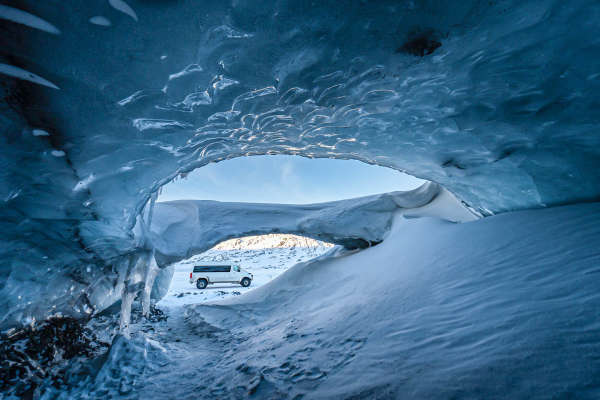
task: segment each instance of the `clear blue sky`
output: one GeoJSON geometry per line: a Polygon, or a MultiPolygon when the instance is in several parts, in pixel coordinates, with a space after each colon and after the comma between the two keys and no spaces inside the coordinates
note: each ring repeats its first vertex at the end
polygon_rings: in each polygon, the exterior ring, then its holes
{"type": "Polygon", "coordinates": [[[253,156],[238,158],[208,165],[191,172],[186,179],[181,179],[164,186],[158,201],[164,201],[184,199],[196,199],[226,201],[301,204],[338,200],[398,190],[410,190],[419,186],[424,181],[388,168],[373,166],[357,161],[326,159],[311,159],[295,156],[253,156]]]}

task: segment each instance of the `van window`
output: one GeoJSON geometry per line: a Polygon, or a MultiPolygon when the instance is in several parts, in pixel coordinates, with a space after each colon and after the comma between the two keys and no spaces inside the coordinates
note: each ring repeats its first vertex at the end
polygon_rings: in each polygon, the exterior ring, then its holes
{"type": "Polygon", "coordinates": [[[233,268],[235,272],[240,272],[240,267],[238,266],[234,266],[233,268]]]}
{"type": "Polygon", "coordinates": [[[230,272],[231,268],[232,267],[227,265],[224,265],[220,266],[194,266],[194,270],[193,271],[194,273],[203,272],[230,272]]]}

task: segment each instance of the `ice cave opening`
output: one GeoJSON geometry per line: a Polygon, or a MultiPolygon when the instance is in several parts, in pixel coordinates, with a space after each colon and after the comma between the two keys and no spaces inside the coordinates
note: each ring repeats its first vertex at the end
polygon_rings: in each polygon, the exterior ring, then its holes
{"type": "Polygon", "coordinates": [[[155,305],[162,310],[169,309],[170,313],[181,312],[185,304],[199,304],[241,295],[248,291],[266,284],[294,265],[312,260],[332,250],[335,245],[310,238],[291,234],[278,234],[274,233],[230,239],[222,242],[205,252],[181,261],[173,265],[173,275],[167,294],[155,305]],[[216,281],[203,289],[196,288],[197,275],[192,281],[192,272],[203,265],[221,265],[229,268],[229,272],[213,274],[216,281]],[[251,280],[249,287],[241,286],[241,280],[246,274],[250,274],[251,280]],[[235,274],[234,270],[236,266],[241,268],[241,273],[235,274]]]}
{"type": "Polygon", "coordinates": [[[210,164],[179,175],[159,189],[157,202],[179,200],[211,200],[223,202],[298,204],[319,203],[361,197],[395,191],[405,191],[416,189],[426,181],[397,170],[350,159],[322,158],[312,158],[289,155],[256,155],[248,157],[240,157],[210,164]]]}
{"type": "MultiPolygon", "coordinates": [[[[324,232],[300,227],[298,220],[309,216],[311,209],[326,213],[328,202],[349,203],[341,208],[347,212],[364,198],[378,198],[385,193],[412,191],[424,185],[425,181],[395,170],[352,160],[315,159],[293,156],[266,155],[239,158],[211,164],[181,175],[160,188],[146,230],[153,232],[152,223],[157,224],[156,235],[161,230],[169,237],[166,241],[179,243],[198,230],[205,231],[203,238],[214,246],[208,250],[206,243],[194,243],[194,250],[188,249],[185,260],[160,262],[161,276],[157,282],[164,297],[158,301],[157,306],[180,310],[183,304],[199,304],[238,295],[267,283],[292,266],[319,257],[332,250],[336,244],[320,240],[324,232]],[[223,210],[214,212],[210,220],[200,218],[191,220],[188,212],[183,229],[173,237],[173,230],[181,226],[174,222],[172,211],[193,207],[196,203],[209,210],[223,210]],[[211,277],[192,276],[192,271],[215,264],[230,268],[228,273],[211,277]],[[251,287],[239,287],[245,270],[251,276],[251,287]],[[205,278],[210,285],[201,289],[196,287],[197,280],[205,278]],[[282,213],[282,219],[273,219],[269,213],[282,213]],[[168,229],[160,228],[166,218],[168,225],[168,229]],[[214,284],[209,279],[223,279],[214,284]],[[223,230],[222,226],[227,226],[231,231],[223,230]],[[235,274],[234,268],[242,269],[235,274]],[[171,275],[170,285],[166,282],[171,275]]],[[[359,237],[342,231],[346,228],[341,223],[336,243],[347,248],[362,248],[378,244],[382,238],[359,237]]],[[[377,222],[366,220],[359,222],[357,217],[353,224],[373,225],[375,231],[377,222]]],[[[379,236],[387,229],[386,224],[379,224],[379,236]]]]}

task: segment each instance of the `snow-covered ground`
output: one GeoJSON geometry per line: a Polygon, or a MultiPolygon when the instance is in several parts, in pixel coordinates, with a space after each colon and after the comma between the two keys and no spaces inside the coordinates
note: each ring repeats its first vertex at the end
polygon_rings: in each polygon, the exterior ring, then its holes
{"type": "Polygon", "coordinates": [[[240,295],[261,286],[270,281],[295,264],[307,261],[323,254],[332,249],[332,245],[307,238],[303,238],[293,235],[280,235],[272,234],[246,238],[234,239],[221,243],[211,250],[175,264],[174,275],[167,295],[157,304],[159,308],[167,308],[171,310],[186,304],[196,304],[240,295]],[[204,290],[197,289],[195,285],[189,283],[189,275],[194,265],[203,262],[223,262],[229,262],[240,266],[254,275],[251,286],[247,288],[234,284],[222,284],[210,285],[204,290]]]}
{"type": "Polygon", "coordinates": [[[380,245],[360,251],[349,252],[336,249],[316,260],[296,264],[270,282],[241,295],[213,301],[200,295],[183,296],[198,304],[166,305],[167,321],[135,327],[131,339],[116,338],[92,389],[92,395],[114,394],[119,398],[218,399],[427,399],[500,398],[521,399],[572,398],[595,399],[600,397],[600,293],[596,276],[600,265],[600,203],[509,213],[459,225],[431,217],[408,218],[398,213],[389,236],[380,245]]]}

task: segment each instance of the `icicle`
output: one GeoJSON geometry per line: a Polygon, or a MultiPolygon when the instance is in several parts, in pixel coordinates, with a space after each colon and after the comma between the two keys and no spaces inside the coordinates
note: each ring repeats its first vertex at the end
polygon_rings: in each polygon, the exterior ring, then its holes
{"type": "Polygon", "coordinates": [[[143,288],[144,284],[145,270],[149,261],[149,257],[150,253],[147,251],[141,251],[130,255],[129,256],[129,260],[128,267],[122,290],[121,301],[120,330],[121,334],[128,338],[130,337],[129,327],[131,319],[131,308],[134,300],[143,288]]]}
{"type": "Polygon", "coordinates": [[[158,194],[158,192],[154,192],[151,196],[147,219],[146,227],[148,232],[150,232],[153,214],[154,207],[158,194]]]}
{"type": "Polygon", "coordinates": [[[133,297],[129,294],[128,287],[128,279],[131,267],[133,260],[134,255],[127,255],[126,267],[125,267],[119,271],[120,276],[118,280],[123,280],[121,295],[120,329],[120,333],[129,338],[129,326],[131,314],[131,306],[133,301],[133,297]]]}
{"type": "Polygon", "coordinates": [[[128,290],[128,285],[125,285],[123,289],[121,300],[120,330],[120,333],[129,339],[130,335],[129,327],[131,319],[131,309],[133,301],[137,293],[128,290]]]}
{"type": "Polygon", "coordinates": [[[129,262],[124,272],[124,279],[121,296],[121,308],[120,331],[124,336],[129,337],[129,328],[131,317],[131,309],[133,302],[141,293],[142,314],[148,318],[150,312],[151,298],[150,298],[153,285],[158,272],[158,267],[154,257],[154,251],[148,249],[150,243],[149,238],[155,203],[158,195],[158,191],[152,194],[148,202],[138,217],[138,221],[141,229],[141,237],[137,244],[139,250],[129,256],[129,262]]]}
{"type": "Polygon", "coordinates": [[[145,275],[144,283],[144,287],[142,295],[142,312],[144,317],[148,318],[150,314],[151,298],[151,294],[155,279],[158,274],[159,270],[158,266],[155,260],[154,253],[152,254],[146,268],[145,275]]]}

